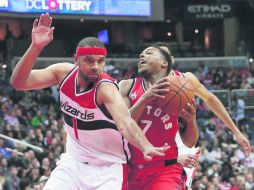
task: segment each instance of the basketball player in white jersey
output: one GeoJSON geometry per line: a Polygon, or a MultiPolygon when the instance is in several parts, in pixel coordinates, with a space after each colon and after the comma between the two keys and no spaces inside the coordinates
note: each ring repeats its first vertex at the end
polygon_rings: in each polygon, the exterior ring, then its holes
{"type": "Polygon", "coordinates": [[[40,89],[59,84],[61,108],[64,116],[65,126],[67,132],[66,153],[62,154],[57,166],[51,175],[44,188],[46,190],[117,190],[126,189],[127,176],[126,163],[130,156],[124,138],[142,151],[145,159],[150,160],[154,155],[163,156],[168,147],[154,147],[146,138],[129,113],[127,107],[124,103],[114,80],[103,72],[107,52],[103,44],[96,38],[85,38],[79,42],[74,58],[75,64],[67,63],[58,63],[41,70],[32,69],[39,55],[45,46],[49,44],[53,39],[54,28],[51,27],[52,19],[48,14],[42,14],[39,19],[34,20],[32,32],[32,43],[15,67],[11,77],[11,85],[18,90],[25,90],[40,89]]]}

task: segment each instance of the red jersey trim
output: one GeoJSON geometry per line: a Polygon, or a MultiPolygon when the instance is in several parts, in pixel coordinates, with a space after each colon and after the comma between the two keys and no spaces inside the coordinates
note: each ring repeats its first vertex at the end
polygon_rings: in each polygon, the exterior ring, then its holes
{"type": "Polygon", "coordinates": [[[59,86],[59,89],[61,89],[61,88],[65,82],[69,77],[71,74],[72,76],[72,73],[76,71],[77,66],[75,66],[64,78],[61,82],[59,86]]]}

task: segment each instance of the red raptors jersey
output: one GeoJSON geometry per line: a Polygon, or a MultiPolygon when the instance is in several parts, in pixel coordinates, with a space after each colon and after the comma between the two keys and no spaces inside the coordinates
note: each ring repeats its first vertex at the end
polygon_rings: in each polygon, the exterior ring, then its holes
{"type": "MultiPolygon", "coordinates": [[[[146,107],[138,123],[141,128],[150,142],[155,146],[160,147],[164,145],[170,145],[170,148],[163,157],[154,157],[152,161],[161,160],[165,160],[176,159],[178,155],[178,148],[177,144],[175,140],[176,133],[178,132],[178,116],[171,116],[163,111],[151,101],[146,107]]],[[[142,78],[135,78],[129,93],[128,96],[132,106],[133,106],[144,93],[145,92],[144,81],[142,78]]],[[[141,151],[131,145],[129,145],[131,153],[131,164],[141,164],[146,162],[143,155],[141,151]]],[[[176,71],[172,71],[173,75],[182,76],[181,72],[176,71]]]]}
{"type": "Polygon", "coordinates": [[[89,89],[83,92],[79,92],[77,86],[77,81],[78,67],[75,67],[65,78],[60,86],[60,97],[61,109],[63,113],[67,135],[66,152],[79,161],[86,162],[96,165],[102,165],[114,163],[126,163],[129,156],[128,148],[122,136],[118,131],[116,126],[110,115],[106,111],[105,107],[97,105],[96,100],[96,93],[98,85],[103,82],[108,82],[116,84],[114,80],[103,72],[96,82],[95,81],[89,89]]]}

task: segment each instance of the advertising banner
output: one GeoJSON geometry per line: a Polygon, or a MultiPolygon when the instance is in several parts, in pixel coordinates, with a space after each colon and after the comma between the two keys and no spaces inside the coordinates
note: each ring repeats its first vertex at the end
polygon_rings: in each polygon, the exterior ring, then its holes
{"type": "Polygon", "coordinates": [[[187,20],[206,19],[221,19],[226,17],[230,17],[234,15],[235,11],[234,7],[230,4],[193,4],[191,5],[186,5],[184,8],[184,19],[187,20]]]}
{"type": "Polygon", "coordinates": [[[151,8],[151,0],[0,0],[0,13],[3,12],[14,13],[29,14],[33,13],[36,14],[45,13],[47,12],[51,14],[81,15],[110,16],[125,16],[146,17],[150,17],[152,13],[151,8]]]}

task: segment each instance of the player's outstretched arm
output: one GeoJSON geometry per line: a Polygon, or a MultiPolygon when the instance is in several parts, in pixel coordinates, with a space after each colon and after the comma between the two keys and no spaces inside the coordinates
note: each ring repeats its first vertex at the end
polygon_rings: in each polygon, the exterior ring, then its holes
{"type": "Polygon", "coordinates": [[[227,111],[219,99],[212,93],[205,88],[196,77],[194,74],[188,72],[186,75],[188,79],[194,87],[197,96],[201,98],[208,106],[217,116],[219,118],[224,122],[229,129],[233,132],[236,137],[238,142],[242,147],[247,157],[250,153],[251,147],[250,149],[250,144],[247,138],[241,133],[232,120],[227,111]]]}
{"type": "Polygon", "coordinates": [[[33,89],[50,86],[52,84],[57,83],[55,74],[52,72],[52,68],[45,70],[39,71],[35,71],[31,72],[34,64],[35,64],[36,60],[43,49],[47,45],[53,40],[53,32],[55,28],[51,27],[52,19],[48,14],[41,14],[40,19],[36,19],[33,24],[32,35],[32,42],[30,46],[26,52],[19,61],[15,67],[12,74],[10,82],[13,87],[19,90],[28,90],[33,89]],[[43,84],[40,83],[43,82],[43,84]]]}
{"type": "Polygon", "coordinates": [[[111,83],[105,82],[104,82],[100,84],[98,88],[97,99],[98,104],[104,104],[107,110],[108,110],[116,124],[119,131],[126,139],[128,142],[140,149],[143,153],[146,160],[150,160],[154,156],[163,156],[165,151],[170,147],[154,147],[147,139],[137,124],[131,117],[122,97],[115,85],[111,83]]]}

